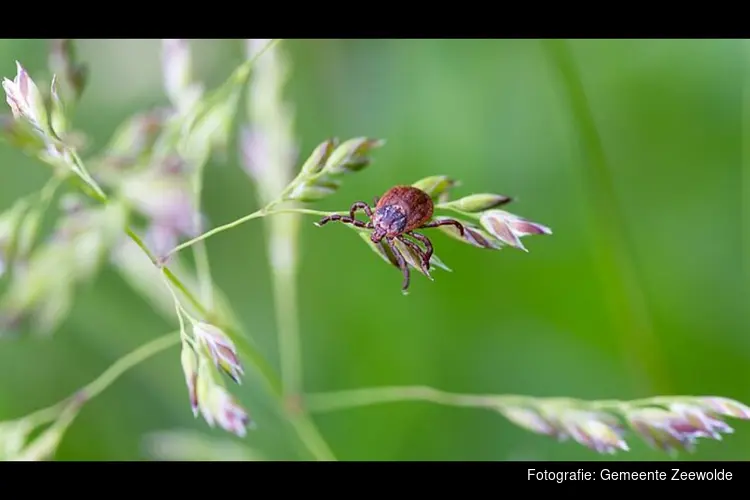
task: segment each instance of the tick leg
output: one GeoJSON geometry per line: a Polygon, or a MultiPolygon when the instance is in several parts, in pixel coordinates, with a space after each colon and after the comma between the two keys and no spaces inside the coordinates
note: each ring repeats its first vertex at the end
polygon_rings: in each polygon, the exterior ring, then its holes
{"type": "Polygon", "coordinates": [[[414,242],[407,239],[402,235],[396,238],[403,243],[411,249],[416,253],[420,260],[420,266],[422,270],[425,274],[429,276],[429,258],[425,254],[423,250],[414,242]]]}
{"type": "Polygon", "coordinates": [[[462,224],[457,221],[453,219],[445,219],[438,221],[433,221],[423,225],[422,228],[433,228],[445,225],[452,225],[458,228],[460,232],[461,236],[464,236],[464,228],[462,224]]]}
{"type": "Polygon", "coordinates": [[[409,286],[410,278],[410,274],[408,266],[405,259],[399,250],[393,242],[393,241],[389,239],[385,239],[385,240],[395,256],[397,260],[404,277],[402,287],[402,292],[405,294],[409,286]]]}
{"type": "Polygon", "coordinates": [[[426,250],[424,259],[425,259],[426,266],[429,270],[430,264],[430,260],[434,250],[430,240],[425,236],[421,234],[412,232],[410,230],[407,234],[416,239],[422,242],[425,246],[426,250]]]}
{"type": "Polygon", "coordinates": [[[365,212],[368,218],[372,219],[372,212],[370,206],[364,202],[358,201],[353,204],[350,209],[350,217],[354,220],[356,211],[360,209],[365,212]]]}
{"type": "Polygon", "coordinates": [[[343,223],[351,224],[357,227],[364,228],[368,228],[368,225],[365,223],[355,219],[347,216],[343,216],[339,214],[332,214],[321,219],[316,225],[321,226],[331,221],[339,221],[343,223]]]}

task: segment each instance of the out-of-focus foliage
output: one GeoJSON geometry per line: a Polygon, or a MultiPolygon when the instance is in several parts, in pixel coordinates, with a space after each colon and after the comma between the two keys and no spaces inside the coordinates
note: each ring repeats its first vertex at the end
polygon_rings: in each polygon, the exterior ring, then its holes
{"type": "MultiPolygon", "coordinates": [[[[461,180],[460,193],[501,193],[514,198],[512,211],[553,228],[554,236],[523,241],[529,252],[481,250],[429,229],[437,255],[453,269],[432,282],[415,272],[408,297],[399,293],[399,271],[383,266],[346,227],[315,228],[313,218],[302,218],[299,286],[306,389],[317,392],[379,385],[426,384],[450,391],[624,400],[665,394],[719,395],[749,402],[750,341],[745,301],[748,278],[744,242],[750,227],[742,212],[750,201],[750,190],[741,190],[750,173],[742,154],[750,116],[741,121],[747,57],[741,41],[578,41],[570,44],[605,152],[620,220],[607,229],[623,236],[624,248],[600,248],[596,200],[585,164],[590,160],[557,72],[541,42],[529,40],[337,41],[284,41],[292,68],[286,99],[294,104],[300,151],[308,152],[329,137],[378,137],[387,141],[372,165],[348,180],[315,208],[341,210],[358,200],[370,201],[392,186],[439,174],[461,180]],[[603,256],[624,253],[633,263],[626,291],[603,256]],[[636,310],[647,320],[644,329],[623,315],[623,299],[643,297],[636,310]]],[[[9,420],[59,400],[97,376],[120,355],[173,328],[114,272],[106,269],[81,287],[60,330],[51,338],[24,337],[0,342],[0,420],[9,420]]],[[[598,459],[598,455],[573,443],[561,443],[527,432],[488,412],[418,403],[398,403],[323,414],[314,418],[340,459],[598,459]]],[[[81,412],[62,441],[57,459],[139,459],[151,457],[153,432],[177,430],[219,435],[193,418],[176,348],[131,371],[81,412]]],[[[78,56],[89,64],[87,89],[76,109],[74,129],[89,132],[92,149],[102,149],[123,120],[138,110],[165,104],[158,41],[80,41],[78,56]]],[[[258,220],[206,240],[214,278],[264,353],[276,360],[276,331],[262,224],[258,220]]],[[[210,228],[256,210],[260,202],[236,154],[224,163],[212,158],[207,166],[203,202],[210,228]]],[[[258,426],[244,438],[249,457],[290,458],[296,451],[251,376],[237,392],[258,426]]],[[[6,210],[20,197],[40,189],[50,174],[49,168],[4,144],[0,148],[0,209],[6,210]]],[[[225,80],[243,56],[238,42],[198,41],[194,74],[210,89],[225,80]]],[[[34,75],[46,71],[46,41],[0,41],[0,74],[13,77],[17,59],[34,75]]],[[[749,459],[750,428],[737,424],[735,434],[721,442],[703,441],[691,457],[699,459],[749,459]]],[[[636,442],[618,460],[667,458],[636,442]]],[[[168,448],[172,453],[194,441],[182,438],[168,448]]]]}

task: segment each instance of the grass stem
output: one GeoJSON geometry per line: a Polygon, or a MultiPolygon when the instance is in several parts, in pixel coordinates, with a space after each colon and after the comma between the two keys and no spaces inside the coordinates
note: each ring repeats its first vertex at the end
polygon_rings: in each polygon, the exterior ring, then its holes
{"type": "Polygon", "coordinates": [[[334,213],[345,214],[345,212],[329,212],[317,210],[292,207],[272,209],[264,208],[225,224],[214,228],[192,239],[186,241],[173,248],[166,256],[170,256],[180,251],[217,234],[234,228],[255,219],[278,214],[295,213],[320,216],[323,217],[334,213]]]}
{"type": "Polygon", "coordinates": [[[590,401],[572,398],[542,398],[512,394],[472,394],[448,392],[428,386],[385,386],[377,387],[306,394],[303,403],[306,409],[313,413],[323,413],[359,407],[402,402],[427,402],[447,406],[471,408],[483,408],[497,410],[513,407],[537,407],[541,406],[619,412],[626,408],[672,404],[676,402],[695,400],[695,396],[660,396],[626,401],[618,400],[598,400],[590,401]]]}
{"type": "Polygon", "coordinates": [[[652,385],[658,392],[667,392],[667,380],[661,365],[657,342],[653,330],[642,285],[638,280],[633,257],[629,250],[624,221],[618,205],[609,163],[604,148],[580,74],[568,42],[564,40],[548,40],[543,42],[548,55],[560,77],[564,96],[570,108],[584,158],[582,162],[583,176],[592,214],[596,241],[594,245],[604,279],[605,291],[610,301],[616,324],[621,326],[621,339],[635,374],[645,386],[652,385]]]}
{"type": "Polygon", "coordinates": [[[181,338],[178,332],[173,332],[160,337],[140,346],[128,354],[118,360],[108,368],[95,380],[83,388],[80,393],[86,400],[92,399],[114,383],[121,375],[142,362],[163,351],[178,344],[181,338]]]}

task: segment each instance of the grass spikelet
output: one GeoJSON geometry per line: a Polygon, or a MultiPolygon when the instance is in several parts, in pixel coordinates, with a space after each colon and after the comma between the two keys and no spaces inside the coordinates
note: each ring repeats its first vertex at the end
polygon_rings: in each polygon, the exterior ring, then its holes
{"type": "MultiPolygon", "coordinates": [[[[463,225],[464,229],[463,236],[455,226],[449,225],[440,226],[440,230],[451,237],[465,243],[472,245],[479,248],[499,250],[504,246],[501,242],[473,224],[463,219],[456,219],[463,225]]],[[[437,221],[442,221],[449,218],[439,216],[434,218],[437,221]]]]}
{"type": "Polygon", "coordinates": [[[421,179],[413,183],[412,186],[422,190],[429,195],[436,202],[448,202],[452,189],[460,185],[459,181],[448,176],[442,175],[437,175],[421,179]]]}
{"type": "Polygon", "coordinates": [[[341,143],[335,138],[324,141],[315,148],[309,157],[303,164],[297,177],[289,183],[280,196],[280,201],[290,201],[313,202],[321,200],[337,192],[342,185],[345,176],[361,171],[373,162],[370,154],[374,149],[382,147],[386,142],[381,139],[375,139],[364,137],[355,137],[341,143]]]}
{"type": "MultiPolygon", "coordinates": [[[[399,264],[395,256],[392,251],[384,241],[377,243],[372,242],[369,232],[354,228],[366,244],[386,262],[390,264],[398,270],[399,264]]],[[[434,282],[434,279],[427,268],[426,270],[414,250],[399,241],[395,241],[395,244],[406,260],[407,264],[412,269],[414,269],[421,273],[434,282]]],[[[436,254],[433,254],[430,260],[431,265],[449,272],[453,270],[445,264],[436,254]]]]}
{"type": "Polygon", "coordinates": [[[619,450],[628,451],[630,447],[624,439],[628,433],[636,436],[654,448],[672,454],[682,451],[693,452],[700,438],[721,440],[723,434],[732,434],[733,428],[721,417],[731,417],[746,420],[750,419],[750,413],[747,406],[728,398],[706,397],[662,397],[627,402],[587,401],[543,399],[527,399],[524,406],[499,404],[498,411],[515,424],[535,433],[549,436],[562,441],[570,439],[599,453],[612,454],[619,450]]]}

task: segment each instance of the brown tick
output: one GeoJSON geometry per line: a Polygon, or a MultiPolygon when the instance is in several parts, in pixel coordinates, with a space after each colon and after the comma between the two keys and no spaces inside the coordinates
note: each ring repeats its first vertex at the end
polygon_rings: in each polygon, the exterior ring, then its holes
{"type": "Polygon", "coordinates": [[[335,214],[324,217],[316,224],[321,226],[330,221],[338,221],[358,227],[373,230],[370,237],[373,243],[379,243],[384,240],[396,258],[404,277],[402,288],[404,292],[408,289],[410,278],[409,268],[403,255],[393,243],[395,238],[411,249],[421,258],[421,266],[424,271],[429,270],[433,247],[428,237],[413,231],[417,229],[432,228],[444,225],[455,225],[463,237],[464,229],[460,222],[450,219],[430,222],[434,211],[434,205],[430,196],[420,189],[410,186],[396,186],[389,189],[381,198],[376,197],[374,201],[375,206],[374,211],[367,203],[360,201],[356,202],[351,206],[349,216],[335,214]],[[368,223],[355,219],[355,212],[361,208],[369,219],[368,223]],[[406,235],[423,243],[426,250],[422,250],[417,243],[406,238],[406,235]]]}

